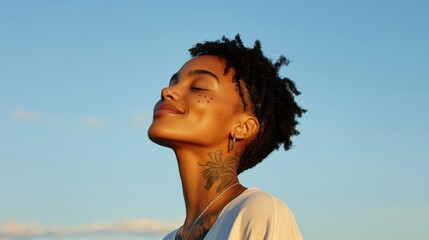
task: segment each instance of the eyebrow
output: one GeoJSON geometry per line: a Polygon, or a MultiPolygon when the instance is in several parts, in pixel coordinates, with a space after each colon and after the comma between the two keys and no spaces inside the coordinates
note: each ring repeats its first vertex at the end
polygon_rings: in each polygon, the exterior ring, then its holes
{"type": "Polygon", "coordinates": [[[178,73],[174,73],[171,78],[170,81],[171,82],[169,83],[174,82],[175,84],[178,83],[178,73]]]}
{"type": "Polygon", "coordinates": [[[206,75],[210,76],[215,79],[216,79],[217,82],[220,83],[218,77],[213,73],[207,70],[201,69],[195,69],[197,70],[193,70],[188,73],[188,76],[202,75],[206,75]]]}

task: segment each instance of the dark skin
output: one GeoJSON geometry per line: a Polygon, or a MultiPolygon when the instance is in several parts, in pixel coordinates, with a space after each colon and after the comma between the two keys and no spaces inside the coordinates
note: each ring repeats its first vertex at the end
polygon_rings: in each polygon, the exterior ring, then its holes
{"type": "Polygon", "coordinates": [[[148,134],[151,140],[159,144],[170,148],[174,151],[178,164],[186,208],[186,218],[182,227],[176,235],[176,239],[203,239],[215,222],[225,205],[246,189],[238,183],[237,168],[241,154],[246,146],[253,138],[259,129],[259,123],[252,113],[243,110],[237,111],[242,104],[234,82],[232,80],[233,70],[224,76],[225,63],[221,58],[214,56],[202,56],[189,60],[171,79],[169,85],[161,91],[161,99],[155,106],[153,123],[149,129],[148,134]],[[233,138],[235,138],[234,150],[230,150],[233,138]],[[231,186],[228,191],[223,192],[231,186]]]}

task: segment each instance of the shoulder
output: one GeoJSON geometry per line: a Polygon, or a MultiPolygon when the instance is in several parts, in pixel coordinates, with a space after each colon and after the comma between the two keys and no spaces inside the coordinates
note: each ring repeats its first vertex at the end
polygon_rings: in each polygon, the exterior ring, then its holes
{"type": "MultiPolygon", "coordinates": [[[[230,202],[223,210],[213,228],[214,231],[210,230],[213,234],[218,229],[228,233],[228,237],[222,237],[216,239],[275,239],[302,240],[301,235],[293,215],[285,203],[275,197],[256,188],[249,188],[235,199],[230,202]]],[[[215,239],[217,238],[207,238],[210,239],[215,239]]]]}
{"type": "Polygon", "coordinates": [[[256,188],[249,188],[238,198],[231,202],[231,208],[235,208],[239,209],[242,213],[243,217],[247,216],[252,217],[257,217],[261,219],[267,220],[271,218],[277,218],[283,216],[288,216],[292,215],[292,213],[286,204],[282,201],[270,194],[263,192],[256,188]]]}

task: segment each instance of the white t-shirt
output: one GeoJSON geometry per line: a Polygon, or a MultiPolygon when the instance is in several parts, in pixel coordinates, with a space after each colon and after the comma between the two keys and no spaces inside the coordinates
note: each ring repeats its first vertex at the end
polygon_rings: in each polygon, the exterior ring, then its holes
{"type": "MultiPolygon", "coordinates": [[[[289,209],[285,203],[271,195],[263,192],[256,188],[249,188],[242,193],[226,205],[203,240],[294,240],[301,240],[303,239],[292,212],[289,209]]],[[[165,236],[164,240],[174,240],[176,234],[178,229],[165,236]]]]}

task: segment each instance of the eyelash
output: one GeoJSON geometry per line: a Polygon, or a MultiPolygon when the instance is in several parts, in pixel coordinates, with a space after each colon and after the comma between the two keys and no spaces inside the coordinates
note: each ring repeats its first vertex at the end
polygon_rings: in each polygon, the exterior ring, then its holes
{"type": "Polygon", "coordinates": [[[191,90],[203,91],[207,91],[207,89],[195,87],[191,87],[191,90]]]}

